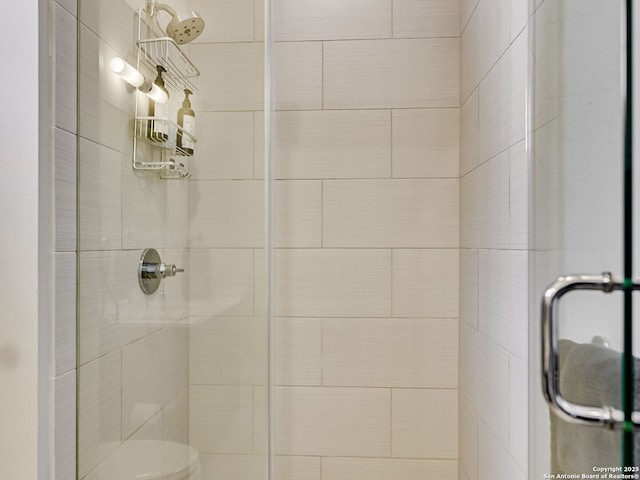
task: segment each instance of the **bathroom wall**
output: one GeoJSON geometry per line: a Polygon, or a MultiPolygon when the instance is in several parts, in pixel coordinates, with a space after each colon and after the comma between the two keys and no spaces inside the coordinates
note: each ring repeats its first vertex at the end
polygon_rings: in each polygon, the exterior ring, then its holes
{"type": "Polygon", "coordinates": [[[273,13],[276,66],[276,125],[274,163],[276,190],[275,310],[278,328],[276,445],[279,477],[320,480],[457,478],[458,440],[458,374],[459,118],[460,75],[458,2],[454,0],[425,2],[410,0],[275,0],[273,13]]]}
{"type": "Polygon", "coordinates": [[[40,154],[38,125],[41,120],[38,99],[40,62],[39,50],[40,14],[38,1],[23,1],[3,6],[4,14],[0,20],[0,33],[5,46],[0,53],[1,63],[11,69],[11,73],[3,77],[1,98],[3,113],[1,120],[3,164],[7,173],[0,178],[0,197],[3,207],[0,217],[0,260],[3,270],[0,280],[0,304],[2,308],[2,319],[0,323],[0,407],[1,414],[0,427],[4,433],[0,441],[0,458],[2,462],[2,475],[8,478],[35,478],[45,465],[39,464],[39,435],[42,426],[38,423],[48,421],[38,410],[39,402],[48,399],[39,384],[39,337],[47,321],[41,317],[39,298],[46,298],[46,294],[38,289],[41,285],[39,247],[39,184],[40,154]]]}
{"type": "Polygon", "coordinates": [[[460,480],[486,480],[498,478],[527,479],[527,428],[528,328],[527,203],[528,173],[524,139],[527,72],[527,1],[462,0],[460,16],[461,46],[461,141],[460,174],[461,179],[460,276],[460,480]]]}
{"type": "MultiPolygon", "coordinates": [[[[79,440],[78,477],[90,479],[96,477],[95,467],[109,457],[121,443],[128,439],[166,439],[186,443],[188,439],[188,325],[188,278],[184,274],[164,280],[158,292],[147,297],[138,286],[137,272],[140,256],[145,247],[157,248],[165,262],[187,267],[188,182],[161,180],[157,172],[134,171],[132,167],[134,90],[109,70],[108,63],[115,55],[135,65],[137,17],[134,10],[125,0],[81,0],[78,5],[79,27],[79,98],[78,147],[79,169],[78,308],[79,324],[78,378],[79,392],[78,402],[79,440]]],[[[182,92],[173,93],[171,107],[175,113],[182,92]]],[[[77,358],[71,354],[64,362],[64,368],[72,368],[77,358]]],[[[73,345],[75,332],[69,329],[69,343],[73,345]]],[[[141,112],[146,110],[146,99],[141,96],[141,112]]],[[[142,154],[150,158],[151,152],[142,148],[142,154]]]]}

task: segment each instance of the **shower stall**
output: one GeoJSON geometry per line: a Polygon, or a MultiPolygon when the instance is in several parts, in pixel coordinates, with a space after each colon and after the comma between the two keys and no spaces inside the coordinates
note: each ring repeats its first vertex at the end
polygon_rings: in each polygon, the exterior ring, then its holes
{"type": "MultiPolygon", "coordinates": [[[[81,0],[78,5],[78,167],[77,478],[89,480],[141,478],[176,479],[265,479],[271,465],[271,478],[341,478],[345,475],[453,479],[458,475],[458,419],[459,51],[457,2],[444,2],[442,8],[385,0],[340,2],[256,1],[175,1],[167,5],[143,0],[81,0]],[[191,102],[198,128],[189,134],[176,120],[186,89],[193,92],[191,102]],[[153,79],[169,93],[162,113],[149,84],[153,79]],[[193,154],[176,145],[177,136],[193,135],[193,154]],[[136,71],[132,86],[124,71],[136,71]]],[[[67,369],[77,360],[69,355],[67,369]]]]}

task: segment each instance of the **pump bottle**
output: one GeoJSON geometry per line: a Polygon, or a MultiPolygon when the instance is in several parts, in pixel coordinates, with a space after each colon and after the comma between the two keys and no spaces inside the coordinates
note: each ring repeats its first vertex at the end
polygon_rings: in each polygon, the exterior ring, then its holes
{"type": "MultiPolygon", "coordinates": [[[[152,118],[149,122],[147,136],[152,140],[156,142],[166,142],[168,139],[168,122],[166,121],[168,118],[168,102],[164,103],[156,103],[153,99],[149,98],[149,117],[154,117],[162,120],[157,121],[152,118]]],[[[154,83],[169,96],[169,93],[165,85],[162,75],[167,70],[163,67],[159,65],[157,67],[157,76],[154,83]]]]}
{"type": "Polygon", "coordinates": [[[177,122],[181,129],[178,129],[177,138],[177,146],[183,150],[189,156],[193,155],[194,149],[194,141],[190,135],[195,135],[195,113],[191,107],[191,103],[188,96],[193,94],[189,89],[185,89],[185,98],[182,106],[178,111],[177,122]]]}

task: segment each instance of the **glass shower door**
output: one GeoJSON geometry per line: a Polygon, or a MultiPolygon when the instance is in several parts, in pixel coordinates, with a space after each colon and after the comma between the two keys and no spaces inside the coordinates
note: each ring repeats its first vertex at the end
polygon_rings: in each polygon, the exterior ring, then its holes
{"type": "Polygon", "coordinates": [[[611,478],[587,475],[620,474],[627,467],[634,468],[634,443],[630,425],[621,421],[633,410],[633,383],[631,285],[623,279],[632,275],[632,249],[631,158],[625,142],[626,76],[627,56],[626,45],[625,2],[553,0],[535,0],[531,3],[530,40],[530,145],[532,172],[531,249],[530,440],[530,479],[561,478],[559,474],[579,475],[571,478],[611,478]],[[608,414],[617,420],[615,428],[607,428],[612,422],[592,420],[608,414]],[[589,406],[597,409],[581,409],[577,406],[589,406]],[[544,394],[554,406],[550,409],[544,394]]]}

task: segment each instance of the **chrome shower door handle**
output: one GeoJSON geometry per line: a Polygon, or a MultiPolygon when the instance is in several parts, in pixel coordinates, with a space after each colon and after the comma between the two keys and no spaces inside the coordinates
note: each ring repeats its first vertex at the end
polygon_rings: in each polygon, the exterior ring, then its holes
{"type": "MultiPolygon", "coordinates": [[[[611,273],[606,272],[600,275],[575,275],[561,276],[546,289],[543,296],[541,311],[542,343],[542,372],[543,392],[546,400],[550,407],[558,416],[567,421],[585,425],[596,425],[611,428],[621,428],[624,418],[624,413],[620,410],[610,406],[598,407],[579,405],[568,401],[562,396],[559,387],[558,359],[559,355],[558,340],[558,304],[561,297],[569,292],[577,290],[597,290],[607,293],[622,289],[622,282],[618,279],[612,277],[611,273]]],[[[638,426],[638,413],[634,412],[633,424],[638,426]]]]}

